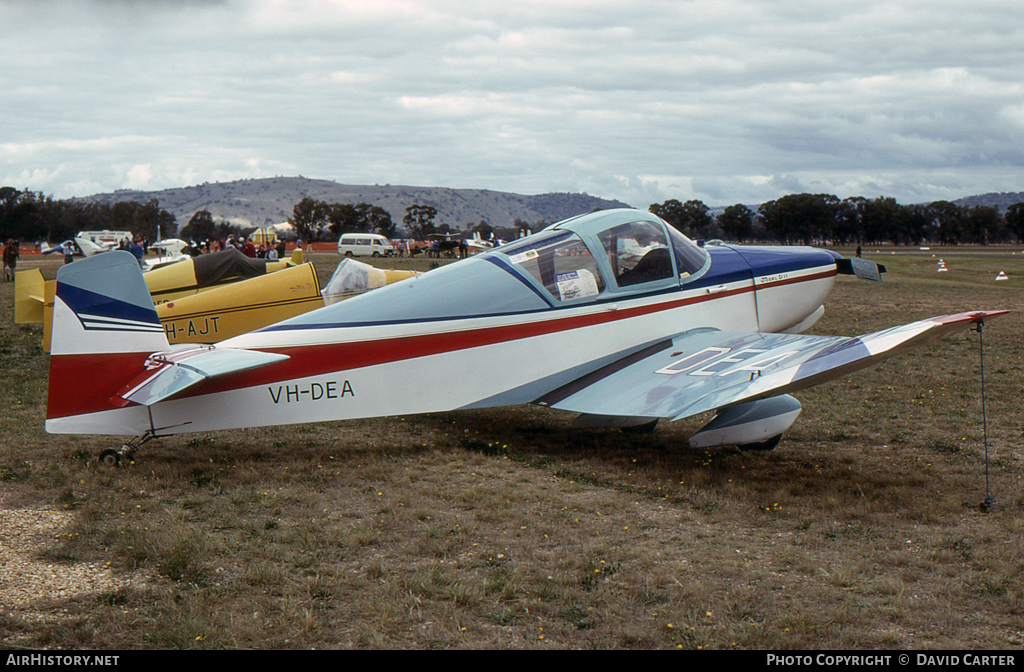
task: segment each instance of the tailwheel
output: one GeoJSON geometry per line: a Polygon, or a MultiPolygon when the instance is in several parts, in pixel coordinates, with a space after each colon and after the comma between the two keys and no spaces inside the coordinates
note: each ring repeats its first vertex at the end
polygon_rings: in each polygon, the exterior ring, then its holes
{"type": "Polygon", "coordinates": [[[111,449],[106,449],[100,453],[99,459],[100,463],[110,467],[118,467],[120,464],[120,454],[118,451],[111,449]]]}
{"type": "Polygon", "coordinates": [[[151,431],[139,437],[134,438],[121,446],[119,450],[107,449],[101,452],[99,458],[102,464],[113,467],[117,467],[121,465],[122,459],[126,459],[128,465],[134,464],[134,455],[141,446],[153,438],[155,438],[151,431]]]}

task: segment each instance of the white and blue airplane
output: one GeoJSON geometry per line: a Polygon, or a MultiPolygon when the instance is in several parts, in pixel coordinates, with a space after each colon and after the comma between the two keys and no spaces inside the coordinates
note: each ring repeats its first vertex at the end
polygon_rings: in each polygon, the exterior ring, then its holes
{"type": "Polygon", "coordinates": [[[651,213],[624,209],[598,212],[559,222],[536,234],[408,280],[213,345],[170,348],[134,256],[114,251],[63,266],[57,274],[46,430],[52,433],[134,436],[118,450],[105,450],[102,459],[114,465],[152,438],[188,432],[481,408],[529,403],[580,413],[574,424],[583,427],[650,427],[660,419],[674,420],[713,411],[715,417],[688,441],[695,447],[726,445],[766,449],[773,447],[801,411],[793,392],[847,374],[1006,311],[979,311],[936,317],[853,338],[802,335],[823,314],[823,306],[838,273],[852,273],[878,281],[881,267],[812,247],[699,246],[651,213]]]}

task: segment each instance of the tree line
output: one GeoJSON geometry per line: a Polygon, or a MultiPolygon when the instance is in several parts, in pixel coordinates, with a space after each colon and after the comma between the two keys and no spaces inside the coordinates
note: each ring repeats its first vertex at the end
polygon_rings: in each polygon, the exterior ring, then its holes
{"type": "MultiPolygon", "coordinates": [[[[650,205],[649,210],[693,238],[813,244],[872,244],[917,245],[926,243],[948,245],[1024,242],[1024,202],[1011,205],[1002,212],[993,206],[960,206],[948,201],[903,206],[891,197],[840,199],[832,194],[791,194],[762,204],[755,210],[741,204],[731,205],[713,217],[710,208],[699,200],[682,201],[671,199],[650,205]]],[[[109,204],[56,199],[40,193],[0,186],[0,240],[46,241],[58,243],[86,230],[120,230],[152,241],[173,235],[198,241],[243,234],[243,228],[215,220],[207,210],[197,211],[179,233],[174,215],[161,208],[156,198],[144,203],[125,201],[109,204]]],[[[392,239],[401,232],[386,209],[372,204],[329,203],[306,197],[294,206],[290,222],[302,240],[335,239],[348,232],[378,233],[392,239]]],[[[436,224],[437,209],[427,203],[409,206],[401,222],[406,234],[423,241],[433,234],[455,232],[447,223],[436,224]]],[[[494,229],[483,220],[468,229],[488,237],[494,229]]],[[[517,220],[515,230],[494,232],[513,236],[527,224],[517,220]]],[[[534,231],[545,223],[530,226],[534,231]]]]}
{"type": "Polygon", "coordinates": [[[113,203],[89,203],[72,200],[60,200],[44,194],[0,186],[0,240],[14,239],[25,241],[48,241],[56,243],[73,238],[79,231],[102,230],[130,231],[135,237],[145,237],[151,241],[174,234],[177,227],[174,215],[159,207],[158,201],[154,199],[144,204],[128,201],[113,203]]]}
{"type": "Polygon", "coordinates": [[[1011,204],[1004,213],[994,206],[960,206],[948,201],[936,201],[928,204],[902,205],[889,196],[872,199],[852,197],[841,200],[834,195],[801,193],[788,195],[762,204],[755,211],[742,204],[731,205],[715,217],[710,214],[710,208],[697,199],[684,202],[673,199],[650,205],[649,211],[661,217],[683,233],[698,238],[726,238],[737,241],[771,241],[789,243],[844,245],[890,243],[894,245],[917,245],[928,243],[946,245],[1024,242],[1024,203],[1011,204]]]}
{"type": "MultiPolygon", "coordinates": [[[[206,209],[197,211],[179,231],[174,215],[160,207],[156,198],[142,204],[132,201],[124,201],[111,204],[55,199],[42,193],[0,186],[0,240],[44,241],[55,243],[74,238],[79,231],[104,230],[129,231],[136,237],[144,237],[151,241],[176,236],[185,240],[202,241],[245,235],[256,227],[245,228],[218,220],[206,209]]],[[[305,197],[294,206],[289,221],[299,238],[309,241],[336,239],[345,233],[361,232],[376,233],[392,238],[401,233],[424,241],[433,234],[456,232],[449,224],[436,223],[437,209],[429,204],[415,204],[408,207],[402,221],[403,232],[384,207],[362,202],[356,204],[327,202],[305,197]]],[[[468,229],[489,236],[493,229],[484,220],[468,229]]],[[[526,227],[517,219],[517,226],[526,227]]]]}
{"type": "Polygon", "coordinates": [[[288,220],[300,239],[310,241],[319,240],[329,232],[335,238],[350,232],[378,233],[389,238],[394,236],[396,228],[389,212],[382,207],[362,202],[357,204],[341,203],[329,203],[305,197],[293,207],[293,214],[288,220]]]}
{"type": "MultiPolygon", "coordinates": [[[[292,217],[288,219],[298,236],[304,240],[336,239],[346,233],[375,233],[391,238],[401,235],[407,235],[417,240],[423,241],[437,234],[461,233],[448,224],[435,222],[438,212],[433,205],[419,203],[408,206],[402,219],[402,231],[393,220],[389,212],[382,207],[361,202],[355,205],[346,203],[330,203],[306,197],[293,207],[292,217]]],[[[511,230],[497,229],[483,220],[477,224],[468,226],[467,230],[472,233],[479,233],[484,239],[494,235],[511,233],[514,238],[519,228],[528,227],[520,220],[516,220],[516,228],[511,230]]]]}

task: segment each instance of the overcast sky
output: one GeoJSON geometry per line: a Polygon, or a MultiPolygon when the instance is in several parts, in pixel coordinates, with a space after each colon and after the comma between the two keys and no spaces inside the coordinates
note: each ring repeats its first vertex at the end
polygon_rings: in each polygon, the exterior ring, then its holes
{"type": "Polygon", "coordinates": [[[796,192],[895,197],[905,204],[997,191],[1024,191],[1024,4],[1007,0],[749,0],[689,1],[557,0],[162,0],[0,0],[0,183],[69,198],[118,189],[159,189],[243,178],[300,175],[349,183],[483,188],[524,193],[581,191],[642,207],[670,198],[702,200],[709,205],[752,204],[796,192]]]}

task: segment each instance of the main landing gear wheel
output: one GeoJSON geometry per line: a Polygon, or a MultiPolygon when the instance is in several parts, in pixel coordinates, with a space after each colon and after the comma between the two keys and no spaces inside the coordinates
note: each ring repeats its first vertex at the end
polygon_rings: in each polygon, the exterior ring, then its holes
{"type": "Polygon", "coordinates": [[[656,418],[651,421],[643,424],[625,427],[622,428],[622,432],[627,433],[646,435],[654,433],[660,419],[656,418]]]}
{"type": "Polygon", "coordinates": [[[767,452],[773,450],[780,442],[783,434],[779,434],[762,442],[744,444],[736,446],[740,451],[747,452],[767,452]]]}

